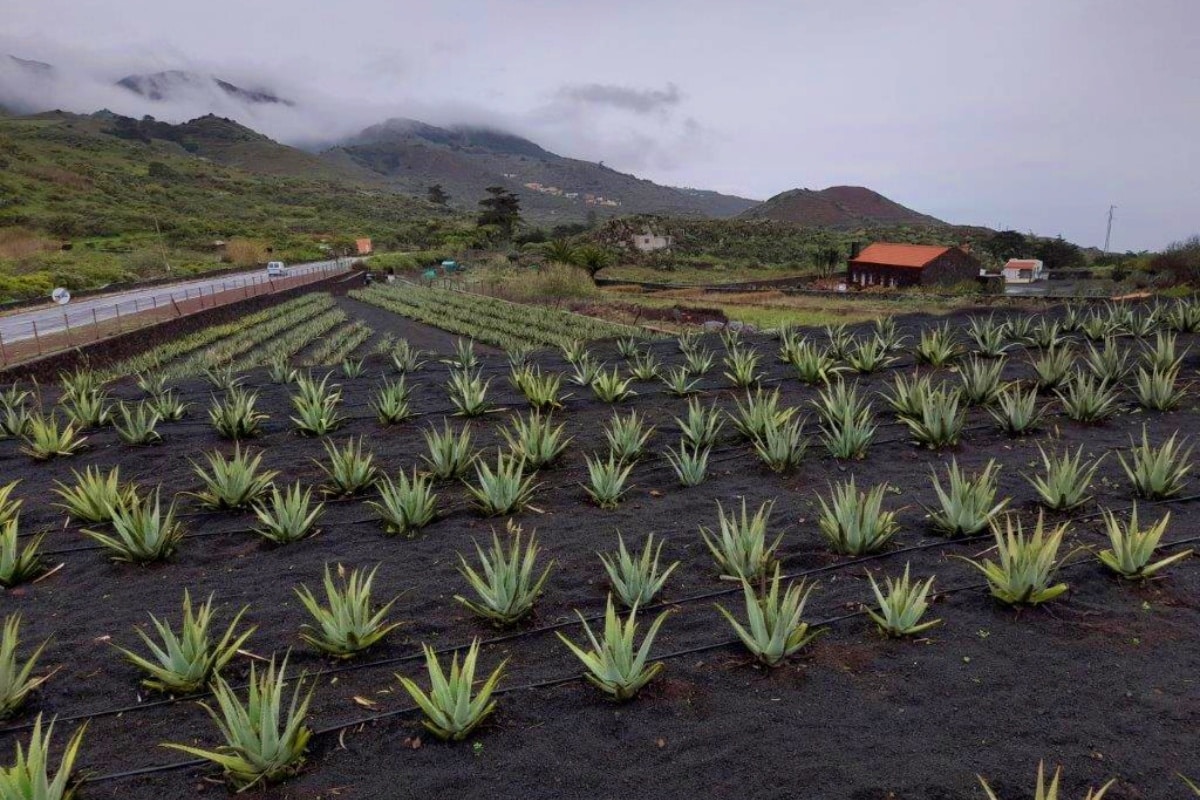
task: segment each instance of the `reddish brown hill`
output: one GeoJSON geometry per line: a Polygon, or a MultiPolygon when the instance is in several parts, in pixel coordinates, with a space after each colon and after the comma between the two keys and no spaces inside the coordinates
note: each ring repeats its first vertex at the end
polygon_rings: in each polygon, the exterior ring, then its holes
{"type": "Polygon", "coordinates": [[[903,206],[868,188],[852,186],[834,186],[823,190],[797,189],[781,193],[746,211],[740,216],[752,219],[769,219],[795,223],[808,227],[837,228],[857,228],[867,226],[915,225],[930,226],[946,225],[942,221],[903,206]]]}

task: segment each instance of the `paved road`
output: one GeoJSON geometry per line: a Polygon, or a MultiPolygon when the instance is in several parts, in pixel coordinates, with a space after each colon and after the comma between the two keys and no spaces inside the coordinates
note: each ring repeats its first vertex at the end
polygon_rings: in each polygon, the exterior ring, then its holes
{"type": "MultiPolygon", "coordinates": [[[[202,278],[171,284],[163,284],[74,300],[64,306],[48,305],[0,316],[0,335],[6,343],[34,338],[34,323],[38,335],[46,335],[65,330],[68,324],[73,328],[116,318],[118,314],[123,317],[171,303],[213,294],[226,290],[267,282],[266,273],[264,269],[209,278],[202,278]]],[[[289,274],[293,276],[338,268],[338,262],[330,260],[288,266],[289,274]]],[[[348,262],[344,258],[340,264],[344,265],[348,262]]]]}

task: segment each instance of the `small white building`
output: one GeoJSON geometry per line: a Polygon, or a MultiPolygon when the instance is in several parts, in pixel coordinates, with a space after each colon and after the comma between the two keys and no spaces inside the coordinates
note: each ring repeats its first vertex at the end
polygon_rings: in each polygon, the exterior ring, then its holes
{"type": "Polygon", "coordinates": [[[646,231],[642,233],[633,235],[632,240],[634,248],[641,252],[651,252],[661,250],[668,249],[673,245],[673,240],[671,236],[659,236],[650,231],[646,231]]]}
{"type": "Polygon", "coordinates": [[[1008,260],[1002,270],[1003,277],[1006,284],[1026,284],[1048,279],[1042,261],[1037,259],[1014,259],[1008,260]]]}

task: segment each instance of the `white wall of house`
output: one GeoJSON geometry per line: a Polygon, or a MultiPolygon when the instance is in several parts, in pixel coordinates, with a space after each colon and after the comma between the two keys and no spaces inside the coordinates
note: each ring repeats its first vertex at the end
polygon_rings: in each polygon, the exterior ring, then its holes
{"type": "Polygon", "coordinates": [[[673,240],[671,236],[660,236],[650,232],[641,233],[633,235],[632,239],[634,248],[641,252],[650,252],[659,250],[668,249],[672,246],[673,240]]]}

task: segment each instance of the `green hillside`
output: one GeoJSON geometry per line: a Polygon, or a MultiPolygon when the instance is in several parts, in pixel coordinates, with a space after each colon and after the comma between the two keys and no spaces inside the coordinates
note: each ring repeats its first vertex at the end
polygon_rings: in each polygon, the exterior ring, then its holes
{"type": "Polygon", "coordinates": [[[117,281],[152,278],[165,272],[164,254],[175,275],[222,267],[217,241],[241,244],[240,257],[268,252],[289,261],[322,257],[325,245],[338,245],[356,236],[369,236],[384,246],[424,247],[471,228],[469,222],[412,197],[389,191],[352,165],[341,165],[279,144],[236,123],[210,116],[179,126],[103,115],[83,116],[57,112],[24,117],[0,117],[0,300],[41,295],[57,284],[80,290],[117,281]]]}

